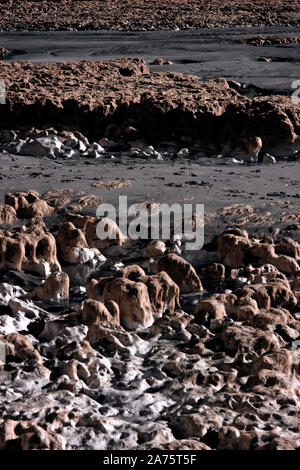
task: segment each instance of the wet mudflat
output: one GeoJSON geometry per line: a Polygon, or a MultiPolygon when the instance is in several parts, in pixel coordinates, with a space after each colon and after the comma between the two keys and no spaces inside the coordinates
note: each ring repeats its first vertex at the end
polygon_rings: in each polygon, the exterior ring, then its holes
{"type": "Polygon", "coordinates": [[[300,51],[297,43],[283,44],[266,44],[262,46],[254,46],[248,43],[257,36],[270,37],[281,40],[300,36],[297,27],[273,26],[275,27],[231,28],[204,28],[194,31],[151,31],[117,32],[84,31],[0,32],[0,45],[11,51],[5,60],[27,60],[35,63],[44,62],[59,62],[68,61],[113,59],[125,57],[142,57],[150,64],[159,56],[174,63],[170,65],[151,65],[151,71],[173,71],[195,74],[204,80],[219,77],[253,84],[264,89],[290,93],[292,81],[297,80],[299,75],[299,67],[300,51]]]}

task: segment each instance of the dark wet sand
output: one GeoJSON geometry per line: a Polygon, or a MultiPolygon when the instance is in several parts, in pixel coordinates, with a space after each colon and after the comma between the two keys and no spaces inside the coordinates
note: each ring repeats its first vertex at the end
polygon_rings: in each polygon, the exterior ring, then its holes
{"type": "MultiPolygon", "coordinates": [[[[118,197],[127,195],[129,204],[146,201],[156,202],[204,204],[206,212],[213,212],[231,204],[248,204],[256,208],[260,208],[262,212],[269,211],[272,218],[279,220],[284,212],[296,213],[300,211],[300,185],[299,162],[278,162],[274,165],[258,165],[248,166],[233,164],[228,160],[222,159],[225,164],[205,164],[203,159],[196,162],[185,160],[175,162],[167,161],[162,162],[118,159],[114,161],[100,158],[96,160],[79,158],[75,160],[51,160],[45,157],[28,157],[5,154],[0,157],[0,175],[1,181],[0,198],[3,202],[5,192],[33,189],[43,193],[53,189],[72,189],[100,197],[106,202],[114,204],[118,207],[118,197]],[[132,179],[132,186],[111,190],[92,186],[93,182],[132,179]]],[[[96,207],[83,210],[95,215],[96,207]]],[[[216,234],[222,227],[216,227],[209,228],[216,234]]],[[[256,229],[263,229],[263,222],[256,229]]],[[[268,229],[268,221],[265,228],[268,229]]]]}
{"type": "Polygon", "coordinates": [[[158,31],[112,32],[82,31],[0,32],[0,46],[13,51],[6,60],[27,60],[35,63],[42,62],[54,62],[84,60],[96,60],[113,59],[125,57],[143,57],[149,64],[158,57],[173,61],[173,65],[161,66],[151,66],[152,71],[175,71],[194,74],[205,80],[218,77],[223,77],[247,83],[252,83],[261,88],[287,93],[291,93],[291,82],[299,78],[299,70],[300,50],[298,44],[256,47],[243,42],[247,38],[262,35],[276,38],[293,37],[300,36],[297,27],[273,27],[258,27],[248,28],[244,27],[230,28],[204,28],[194,31],[158,31]],[[257,61],[261,57],[274,58],[272,62],[257,61]]]}

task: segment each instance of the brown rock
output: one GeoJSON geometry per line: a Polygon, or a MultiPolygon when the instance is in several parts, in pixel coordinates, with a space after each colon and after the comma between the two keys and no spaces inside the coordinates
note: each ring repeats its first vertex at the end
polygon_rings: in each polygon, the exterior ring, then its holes
{"type": "Polygon", "coordinates": [[[258,307],[268,310],[272,307],[277,308],[277,307],[290,308],[294,308],[297,304],[297,300],[292,291],[288,282],[282,281],[272,281],[265,284],[255,284],[250,286],[246,286],[234,292],[238,297],[249,297],[254,299],[257,303],[258,307]]]}
{"type": "Polygon", "coordinates": [[[255,317],[259,312],[258,306],[256,300],[248,297],[243,297],[239,299],[238,299],[233,309],[236,315],[237,320],[240,321],[249,321],[252,325],[255,317]]]}
{"type": "MultiPolygon", "coordinates": [[[[120,298],[117,293],[113,294],[110,284],[120,286],[117,281],[125,280],[125,285],[127,280],[137,287],[141,283],[145,285],[136,289],[144,291],[146,286],[147,294],[142,301],[145,306],[144,312],[149,311],[148,300],[150,303],[151,316],[158,317],[162,316],[165,310],[174,311],[176,303],[179,305],[179,288],[175,282],[163,271],[151,276],[146,276],[144,271],[139,265],[131,265],[119,270],[114,277],[104,277],[97,280],[93,279],[87,284],[86,289],[88,297],[98,300],[109,300],[112,294],[111,300],[116,301],[122,312],[122,307],[120,304],[123,298],[127,298],[126,302],[130,302],[130,298],[123,294],[120,298]],[[116,280],[117,284],[113,284],[116,280]]],[[[134,295],[132,302],[136,309],[136,300],[134,295]]],[[[122,320],[122,314],[121,312],[121,322],[122,320]]],[[[127,317],[127,313],[123,314],[127,317]]],[[[144,313],[141,314],[143,318],[144,313]]],[[[126,307],[126,313],[128,307],[126,307]]],[[[141,298],[143,297],[141,293],[141,298]]]]}
{"type": "Polygon", "coordinates": [[[173,62],[162,58],[158,58],[154,60],[150,65],[171,65],[172,63],[173,62]]]}
{"type": "Polygon", "coordinates": [[[295,450],[299,447],[298,446],[297,440],[291,438],[278,437],[274,438],[270,441],[265,443],[259,443],[255,449],[256,450],[265,450],[270,451],[281,450],[286,451],[295,450]]]}
{"type": "Polygon", "coordinates": [[[201,140],[206,145],[215,147],[216,151],[236,136],[243,136],[246,128],[248,141],[259,135],[268,153],[281,152],[281,147],[291,154],[294,147],[298,145],[298,135],[299,107],[286,96],[263,96],[250,99],[243,96],[229,86],[224,78],[202,82],[195,76],[176,73],[151,73],[142,58],[98,62],[85,61],[69,63],[32,64],[28,62],[0,63],[0,75],[6,77],[6,106],[1,109],[1,119],[10,127],[17,128],[24,125],[22,109],[28,109],[26,124],[37,127],[50,122],[58,122],[71,128],[79,128],[84,134],[99,133],[99,137],[103,136],[106,124],[115,125],[113,117],[118,115],[118,123],[131,120],[140,137],[169,136],[174,132],[179,135],[190,135],[201,140]],[[170,125],[169,115],[176,111],[178,126],[170,125]],[[24,93],[24,83],[29,84],[31,93],[24,93]],[[159,95],[152,91],[158,87],[162,91],[159,95]],[[70,112],[65,113],[65,102],[70,108],[70,112]],[[65,85],[67,81],[73,85],[66,89],[65,85]],[[51,103],[51,116],[49,112],[48,103],[51,103]]]}
{"type": "Polygon", "coordinates": [[[249,241],[247,232],[236,229],[227,229],[218,239],[218,254],[220,262],[224,264],[233,268],[237,268],[246,265],[246,256],[248,251],[251,246],[251,242],[249,241]]]}
{"type": "Polygon", "coordinates": [[[101,301],[103,300],[103,292],[106,285],[108,283],[113,280],[113,276],[106,276],[108,277],[103,277],[97,280],[96,279],[92,279],[86,286],[86,291],[88,298],[101,301]]]}
{"type": "Polygon", "coordinates": [[[240,137],[238,138],[234,138],[230,139],[230,142],[226,144],[223,148],[222,153],[228,156],[236,157],[245,161],[250,162],[256,162],[258,159],[258,155],[262,147],[262,139],[259,137],[240,137]]]}
{"type": "Polygon", "coordinates": [[[154,448],[168,450],[177,450],[181,451],[186,450],[212,450],[212,449],[202,442],[192,439],[180,439],[165,443],[167,444],[162,444],[154,448]]]}
{"type": "Polygon", "coordinates": [[[64,446],[61,438],[56,435],[52,432],[44,429],[32,421],[17,421],[6,419],[0,425],[0,449],[5,449],[9,450],[13,449],[18,450],[63,450],[64,446]]]}
{"type": "Polygon", "coordinates": [[[300,259],[300,245],[297,241],[290,239],[292,238],[285,237],[284,239],[283,237],[275,247],[276,253],[287,255],[291,257],[296,259],[300,259]]]}
{"type": "Polygon", "coordinates": [[[64,222],[71,222],[75,227],[84,231],[86,228],[88,222],[94,220],[94,218],[90,216],[83,216],[79,214],[67,213],[64,218],[63,221],[64,222]]]}
{"type": "Polygon", "coordinates": [[[263,310],[265,309],[260,309],[256,316],[253,320],[252,324],[257,328],[263,328],[269,325],[283,325],[294,324],[295,321],[293,317],[287,309],[279,308],[271,308],[267,311],[263,310]]]}
{"type": "Polygon", "coordinates": [[[120,325],[120,316],[118,304],[112,301],[107,301],[106,305],[96,300],[88,299],[83,302],[82,307],[80,311],[81,321],[86,324],[96,324],[107,323],[113,325],[120,325]]]}
{"type": "Polygon", "coordinates": [[[4,205],[0,205],[0,224],[11,224],[17,220],[17,215],[15,209],[9,205],[5,204],[4,205]]]}
{"type": "MultiPolygon", "coordinates": [[[[278,350],[272,351],[267,351],[260,357],[259,357],[249,364],[245,364],[243,369],[246,374],[253,375],[258,375],[259,372],[267,370],[280,372],[288,376],[292,375],[293,369],[293,351],[285,350],[280,351],[277,347],[278,350]]],[[[271,333],[269,336],[271,340],[271,333]]]]}
{"type": "Polygon", "coordinates": [[[116,273],[116,277],[120,277],[129,279],[135,281],[140,278],[141,278],[145,277],[145,273],[143,269],[138,265],[130,265],[121,269],[116,273]]]}
{"type": "Polygon", "coordinates": [[[32,225],[18,228],[7,231],[0,231],[0,269],[5,270],[9,269],[26,270],[37,272],[43,275],[48,275],[50,269],[56,270],[60,268],[57,258],[56,245],[53,235],[46,231],[43,225],[38,220],[32,225]],[[48,262],[48,267],[44,265],[48,262]]]}
{"type": "Polygon", "coordinates": [[[60,299],[67,299],[69,296],[69,283],[70,285],[69,277],[66,273],[62,272],[56,272],[51,274],[45,281],[42,285],[36,287],[33,292],[33,296],[41,300],[60,299]]]}
{"type": "Polygon", "coordinates": [[[222,450],[251,450],[258,439],[258,435],[256,431],[252,430],[252,431],[239,430],[236,428],[231,426],[227,426],[219,430],[218,434],[219,440],[219,444],[218,448],[222,450]]]}
{"type": "MultiPolygon", "coordinates": [[[[94,30],[117,30],[134,31],[138,30],[185,29],[196,29],[203,28],[208,25],[225,27],[237,25],[261,26],[266,25],[298,25],[298,5],[285,0],[272,1],[270,9],[270,0],[261,0],[258,4],[250,0],[245,0],[241,9],[237,0],[214,0],[211,4],[197,0],[192,0],[188,3],[181,0],[161,0],[158,5],[157,1],[135,0],[119,0],[117,7],[108,0],[103,0],[101,5],[88,0],[84,0],[74,8],[73,1],[65,2],[58,6],[56,0],[49,0],[46,5],[29,0],[23,0],[22,4],[17,3],[14,9],[7,16],[2,13],[0,26],[2,30],[26,30],[30,24],[30,30],[79,30],[83,29],[94,30]]],[[[297,38],[289,34],[285,36],[261,35],[255,36],[253,34],[242,39],[248,43],[256,45],[281,44],[297,43],[297,38]]]]}
{"type": "Polygon", "coordinates": [[[149,258],[153,258],[158,256],[162,256],[165,252],[167,248],[166,247],[165,242],[164,242],[160,240],[154,240],[147,245],[144,251],[144,256],[149,258]]]}
{"type": "Polygon", "coordinates": [[[219,263],[213,263],[213,264],[207,267],[202,269],[199,275],[200,279],[212,280],[216,280],[225,278],[225,266],[219,263]]]}
{"type": "Polygon", "coordinates": [[[148,292],[151,303],[155,317],[161,317],[167,309],[172,313],[175,309],[176,303],[179,307],[180,303],[179,298],[180,290],[178,286],[170,277],[166,272],[160,272],[151,276],[147,276],[139,277],[137,280],[144,283],[147,287],[148,292]]]}
{"type": "Polygon", "coordinates": [[[180,430],[180,434],[185,438],[198,437],[203,437],[207,432],[207,426],[204,417],[197,413],[193,413],[185,415],[179,416],[176,420],[174,424],[177,429],[180,430]]]}
{"type": "Polygon", "coordinates": [[[84,248],[89,248],[84,234],[82,230],[78,229],[70,222],[65,222],[61,224],[60,223],[58,232],[57,241],[58,252],[61,259],[66,262],[74,264],[79,262],[81,249],[84,248]]]}
{"type": "Polygon", "coordinates": [[[18,218],[24,218],[45,217],[53,212],[53,208],[48,205],[46,201],[41,200],[39,193],[33,190],[25,192],[21,192],[11,193],[5,194],[5,204],[12,206],[15,210],[17,214],[18,218]]]}
{"type": "Polygon", "coordinates": [[[118,226],[112,219],[106,218],[98,219],[100,218],[96,218],[88,220],[86,227],[86,239],[89,247],[92,248],[103,249],[112,245],[122,246],[125,242],[126,238],[122,233],[118,226]],[[97,227],[98,225],[102,227],[102,231],[105,232],[105,238],[101,240],[97,234],[97,227]]]}
{"type": "Polygon", "coordinates": [[[179,286],[181,293],[196,292],[202,291],[202,285],[200,280],[193,266],[188,262],[176,254],[172,253],[164,256],[158,260],[158,271],[165,271],[178,286],[179,286]]]}
{"type": "Polygon", "coordinates": [[[103,292],[104,303],[111,300],[115,302],[119,305],[120,313],[120,320],[127,328],[132,329],[149,326],[153,323],[153,309],[149,297],[147,288],[144,283],[132,281],[126,278],[116,278],[105,285],[103,292]]]}
{"type": "Polygon", "coordinates": [[[1,341],[6,345],[6,356],[13,356],[17,357],[20,361],[31,360],[35,361],[41,365],[43,361],[41,356],[39,353],[33,346],[29,339],[25,336],[18,333],[12,333],[5,336],[0,336],[1,341]]]}
{"type": "Polygon", "coordinates": [[[274,351],[279,351],[284,342],[278,335],[261,330],[257,330],[252,327],[241,325],[238,326],[234,325],[226,325],[220,334],[220,338],[223,342],[225,349],[231,353],[244,352],[248,354],[252,357],[257,357],[257,354],[263,354],[274,351]]]}
{"type": "MultiPolygon", "coordinates": [[[[287,273],[294,273],[299,272],[300,268],[296,260],[290,256],[282,255],[278,255],[275,251],[275,245],[267,243],[263,243],[258,240],[250,241],[247,232],[236,229],[227,229],[218,239],[218,252],[219,260],[226,265],[236,269],[247,265],[247,262],[250,258],[260,264],[270,264],[274,266],[280,271],[287,273]]],[[[294,250],[293,253],[295,253],[296,244],[293,244],[293,249],[291,249],[291,243],[287,242],[282,242],[281,247],[285,246],[285,250],[294,250]]]]}
{"type": "Polygon", "coordinates": [[[195,322],[203,324],[208,323],[209,325],[212,320],[220,320],[226,317],[226,312],[224,304],[215,300],[207,299],[209,300],[203,300],[199,302],[195,309],[194,313],[195,317],[195,322]]]}

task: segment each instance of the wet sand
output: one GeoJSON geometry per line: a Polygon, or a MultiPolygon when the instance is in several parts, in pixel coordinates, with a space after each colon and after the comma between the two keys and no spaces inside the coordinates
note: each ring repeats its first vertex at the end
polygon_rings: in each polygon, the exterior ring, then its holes
{"type": "MultiPolygon", "coordinates": [[[[72,189],[97,196],[105,202],[113,204],[118,207],[119,195],[128,196],[128,205],[146,201],[172,204],[177,203],[193,203],[204,204],[206,212],[214,213],[220,208],[234,204],[249,204],[262,213],[271,212],[271,216],[267,217],[264,223],[252,224],[250,219],[245,228],[255,229],[267,232],[275,226],[268,221],[276,219],[280,228],[280,219],[285,212],[300,215],[300,189],[299,162],[278,162],[274,165],[242,165],[230,163],[230,159],[200,159],[196,162],[186,159],[179,161],[162,161],[158,162],[118,157],[113,161],[105,158],[93,159],[82,158],[63,160],[52,160],[46,157],[32,157],[6,154],[1,156],[0,171],[1,184],[0,193],[1,201],[7,191],[24,191],[30,188],[42,193],[55,189],[72,189]],[[132,186],[111,190],[93,186],[94,183],[116,180],[132,180],[132,186]]],[[[226,226],[231,224],[231,220],[216,218],[213,226],[207,226],[205,232],[207,242],[226,226]]],[[[85,208],[83,212],[96,216],[96,207],[85,208]]],[[[298,233],[294,234],[298,240],[298,233]]]]}
{"type": "Polygon", "coordinates": [[[0,32],[0,45],[11,51],[5,61],[24,60],[37,63],[61,62],[83,60],[101,60],[132,57],[143,57],[152,71],[173,71],[193,74],[204,80],[220,77],[254,85],[261,88],[260,94],[265,90],[290,94],[292,81],[298,79],[298,72],[300,56],[300,50],[298,44],[254,46],[248,43],[253,38],[260,36],[281,39],[299,37],[297,27],[271,26],[273,27],[233,28],[204,28],[194,31],[95,32],[88,31],[76,32],[48,31],[38,32],[0,32]],[[170,61],[174,64],[161,66],[150,64],[159,57],[170,61]],[[273,58],[271,62],[258,61],[260,57],[273,58]]]}

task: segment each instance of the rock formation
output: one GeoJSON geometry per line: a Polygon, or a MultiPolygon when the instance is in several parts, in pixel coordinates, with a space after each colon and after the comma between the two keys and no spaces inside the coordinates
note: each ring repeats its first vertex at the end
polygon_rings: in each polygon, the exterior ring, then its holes
{"type": "MultiPolygon", "coordinates": [[[[88,136],[97,134],[99,138],[104,137],[107,129],[113,126],[120,127],[120,122],[130,122],[136,133],[136,137],[151,138],[152,141],[162,141],[175,133],[178,137],[187,135],[201,143],[202,147],[219,153],[226,144],[229,153],[242,152],[246,159],[256,158],[262,144],[265,152],[275,155],[292,155],[299,147],[299,107],[288,97],[276,95],[246,98],[230,87],[227,81],[222,78],[204,82],[193,76],[173,72],[167,73],[151,73],[143,59],[122,59],[113,61],[36,64],[24,62],[0,63],[0,74],[6,77],[6,105],[1,107],[1,118],[8,128],[17,129],[25,125],[37,127],[47,123],[54,125],[58,122],[74,130],[79,130],[88,136]],[[30,83],[30,93],[23,94],[24,83],[30,83]],[[160,90],[159,96],[152,92],[158,85],[160,90]],[[66,89],[65,84],[69,80],[73,86],[66,89]],[[243,140],[243,145],[236,143],[237,137],[243,140]]],[[[59,154],[62,143],[58,145],[57,137],[54,135],[46,137],[37,137],[23,145],[36,146],[34,154],[52,155],[59,154]]],[[[98,143],[87,151],[86,156],[100,156],[98,143]]],[[[69,146],[68,153],[69,157],[80,151],[69,146]]],[[[82,142],[84,149],[79,150],[85,154],[87,146],[82,142]]],[[[69,145],[74,145],[69,140],[63,139],[69,145]]],[[[120,135],[115,138],[120,141],[120,135]]],[[[29,152],[33,153],[32,147],[29,152]]]]}
{"type": "Polygon", "coordinates": [[[5,204],[9,205],[16,211],[18,218],[22,219],[24,218],[30,219],[36,217],[45,217],[53,212],[53,208],[48,205],[47,202],[41,199],[39,193],[36,191],[32,190],[25,192],[9,193],[5,195],[5,204]]]}
{"type": "Polygon", "coordinates": [[[179,298],[180,290],[176,283],[172,280],[166,272],[160,272],[153,275],[147,276],[142,268],[137,265],[131,265],[119,270],[115,276],[101,278],[98,280],[92,279],[86,287],[87,296],[96,300],[104,300],[105,304],[110,301],[114,301],[119,306],[120,312],[120,320],[127,328],[131,329],[148,326],[153,323],[154,319],[162,316],[166,310],[173,312],[176,305],[180,305],[179,298]]]}
{"type": "Polygon", "coordinates": [[[77,228],[70,222],[62,222],[59,227],[57,239],[58,252],[60,257],[64,262],[73,264],[80,263],[84,263],[95,260],[100,261],[104,259],[104,258],[101,254],[97,248],[89,248],[86,238],[82,230],[77,228]]]}
{"type": "Polygon", "coordinates": [[[289,241],[289,239],[284,239],[276,245],[272,243],[265,243],[256,239],[250,240],[246,231],[235,228],[233,229],[226,229],[224,233],[218,237],[218,255],[221,262],[228,266],[235,268],[244,266],[254,261],[261,264],[270,264],[279,270],[285,273],[297,273],[300,269],[297,260],[299,256],[299,247],[297,242],[289,241]],[[288,253],[293,256],[283,255],[277,253],[288,253]]]}
{"type": "Polygon", "coordinates": [[[43,284],[35,288],[33,292],[33,297],[37,298],[41,300],[45,300],[58,299],[56,300],[67,299],[69,296],[69,276],[65,273],[60,271],[50,274],[43,284]]]}
{"type": "MultiPolygon", "coordinates": [[[[238,0],[214,0],[208,4],[197,0],[193,0],[187,3],[180,0],[161,0],[158,6],[156,1],[136,0],[119,0],[117,7],[108,0],[104,0],[100,5],[91,0],[84,0],[74,8],[74,0],[58,5],[55,0],[49,0],[47,4],[28,0],[23,0],[22,4],[17,4],[9,15],[5,15],[5,10],[1,11],[1,29],[10,31],[35,30],[121,30],[133,31],[140,30],[154,30],[198,29],[208,25],[223,27],[238,25],[258,26],[267,25],[297,25],[297,3],[292,3],[286,0],[279,0],[270,2],[265,0],[258,3],[250,0],[245,1],[241,9],[238,0]]],[[[268,36],[263,40],[268,41],[268,36]]]]}
{"type": "Polygon", "coordinates": [[[165,271],[173,280],[179,287],[181,293],[198,292],[202,290],[202,285],[200,280],[193,266],[189,263],[183,258],[173,253],[161,257],[158,261],[158,271],[165,271]]]}
{"type": "Polygon", "coordinates": [[[59,270],[60,266],[57,259],[57,252],[55,239],[51,233],[47,232],[42,222],[38,220],[31,225],[27,226],[23,226],[9,230],[4,230],[0,231],[0,269],[5,270],[10,269],[34,271],[42,275],[47,276],[53,270],[59,270]]]}

